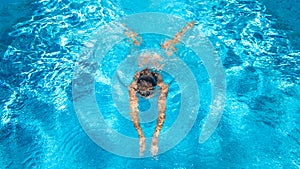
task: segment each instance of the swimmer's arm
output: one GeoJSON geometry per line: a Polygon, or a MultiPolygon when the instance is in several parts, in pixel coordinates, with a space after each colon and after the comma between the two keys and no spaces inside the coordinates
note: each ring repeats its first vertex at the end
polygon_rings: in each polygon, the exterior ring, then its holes
{"type": "Polygon", "coordinates": [[[160,93],[158,101],[158,118],[154,134],[153,135],[151,146],[151,150],[152,156],[156,156],[158,152],[158,136],[163,126],[165,119],[166,104],[166,100],[168,92],[168,85],[164,84],[162,78],[159,74],[156,74],[157,78],[157,84],[160,88],[160,93]]]}
{"type": "Polygon", "coordinates": [[[145,138],[142,130],[140,126],[138,114],[138,97],[136,95],[137,81],[136,77],[138,77],[138,73],[137,75],[136,73],[134,82],[129,86],[130,104],[130,113],[131,119],[138,133],[139,138],[140,152],[140,156],[142,156],[145,149],[145,138]]]}
{"type": "Polygon", "coordinates": [[[136,95],[136,90],[135,90],[137,87],[137,82],[136,80],[130,85],[129,89],[130,103],[130,113],[131,119],[138,133],[139,137],[140,138],[144,137],[142,130],[140,126],[138,114],[138,97],[136,95]]]}
{"type": "Polygon", "coordinates": [[[164,84],[162,78],[158,73],[157,75],[158,79],[157,80],[158,83],[157,84],[160,88],[160,93],[158,101],[158,118],[154,134],[152,136],[157,138],[163,126],[165,120],[166,114],[165,116],[166,106],[166,100],[168,92],[168,85],[164,84]]]}

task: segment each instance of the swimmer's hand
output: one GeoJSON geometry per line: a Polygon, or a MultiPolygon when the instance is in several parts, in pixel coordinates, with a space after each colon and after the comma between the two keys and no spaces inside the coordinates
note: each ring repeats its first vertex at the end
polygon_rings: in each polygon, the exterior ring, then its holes
{"type": "Polygon", "coordinates": [[[154,136],[153,135],[151,146],[151,152],[153,157],[157,156],[158,150],[158,137],[154,136]]]}
{"type": "Polygon", "coordinates": [[[142,158],[143,154],[143,153],[145,149],[145,137],[144,136],[139,138],[140,151],[140,155],[142,158]]]}

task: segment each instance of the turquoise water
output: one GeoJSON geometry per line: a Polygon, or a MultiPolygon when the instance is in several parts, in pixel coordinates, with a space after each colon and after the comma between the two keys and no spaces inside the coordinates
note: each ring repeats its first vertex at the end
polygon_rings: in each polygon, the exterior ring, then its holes
{"type": "MultiPolygon", "coordinates": [[[[300,130],[299,126],[300,112],[299,62],[300,52],[297,44],[299,32],[287,21],[278,16],[280,12],[275,13],[271,5],[252,0],[172,1],[102,1],[43,0],[39,1],[2,1],[1,11],[0,80],[1,129],[0,146],[0,168],[300,168],[300,130]],[[210,81],[203,64],[187,50],[180,50],[179,55],[188,66],[195,77],[200,91],[200,107],[195,123],[184,139],[173,148],[159,155],[158,159],[152,158],[128,158],[116,155],[106,151],[93,142],[81,127],[73,106],[72,87],[73,73],[83,48],[92,35],[103,26],[122,17],[141,12],[159,12],[176,16],[188,21],[197,20],[197,26],[211,42],[221,58],[225,71],[227,87],[226,94],[226,103],[222,118],[216,130],[207,142],[200,144],[198,140],[199,134],[210,106],[210,81]]],[[[101,106],[107,123],[112,125],[115,130],[132,137],[137,137],[130,121],[120,115],[114,108],[112,96],[112,85],[108,82],[112,80],[116,68],[129,53],[130,45],[124,41],[110,51],[106,56],[103,64],[97,67],[104,76],[96,80],[95,88],[98,102],[104,102],[105,106],[101,106]]],[[[181,100],[181,90],[175,81],[170,86],[166,125],[162,132],[166,131],[176,119],[181,100]]],[[[146,43],[142,48],[155,47],[162,37],[151,35],[143,35],[146,43]]],[[[146,135],[151,136],[151,127],[155,122],[142,123],[146,135]]],[[[146,111],[151,103],[143,101],[140,108],[146,111]]],[[[172,81],[172,76],[165,72],[166,81],[172,81]]],[[[294,7],[300,5],[295,2],[294,7]]],[[[183,45],[178,49],[184,49],[183,45]]]]}

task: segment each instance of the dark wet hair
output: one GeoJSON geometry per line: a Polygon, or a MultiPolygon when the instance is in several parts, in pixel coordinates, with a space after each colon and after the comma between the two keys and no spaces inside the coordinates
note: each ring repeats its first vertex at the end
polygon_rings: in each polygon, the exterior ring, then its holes
{"type": "Polygon", "coordinates": [[[147,97],[153,94],[155,86],[157,86],[157,76],[154,72],[150,72],[149,69],[143,69],[145,70],[141,71],[140,77],[137,80],[138,85],[138,89],[137,91],[141,96],[146,97],[147,97]],[[143,87],[147,88],[147,90],[142,90],[143,87]]]}
{"type": "Polygon", "coordinates": [[[139,94],[144,97],[147,97],[153,94],[153,91],[138,91],[139,94]]]}
{"type": "Polygon", "coordinates": [[[157,85],[157,77],[153,76],[153,75],[151,72],[152,76],[147,75],[143,75],[139,77],[137,83],[141,83],[141,81],[144,81],[148,83],[151,83],[153,87],[157,85]]]}

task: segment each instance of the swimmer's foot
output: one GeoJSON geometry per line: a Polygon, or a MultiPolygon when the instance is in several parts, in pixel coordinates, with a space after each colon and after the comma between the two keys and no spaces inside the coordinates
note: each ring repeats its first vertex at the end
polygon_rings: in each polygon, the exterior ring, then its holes
{"type": "Polygon", "coordinates": [[[143,156],[143,153],[145,149],[145,137],[140,137],[139,141],[140,149],[140,156],[143,156]]]}
{"type": "Polygon", "coordinates": [[[158,137],[154,136],[153,135],[151,146],[151,152],[153,157],[155,157],[157,155],[158,151],[158,137]]]}

